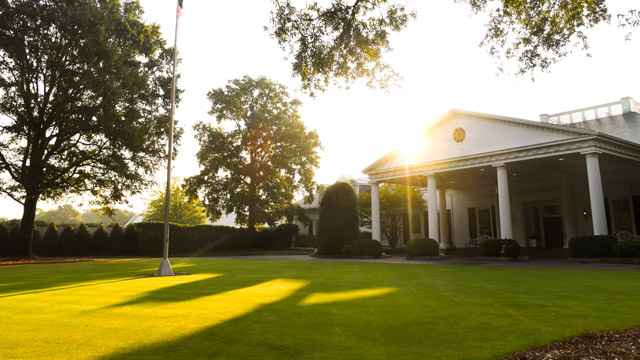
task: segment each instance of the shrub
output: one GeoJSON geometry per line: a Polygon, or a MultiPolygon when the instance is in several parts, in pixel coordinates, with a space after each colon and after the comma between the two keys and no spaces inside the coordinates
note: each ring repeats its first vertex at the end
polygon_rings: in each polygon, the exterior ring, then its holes
{"type": "Polygon", "coordinates": [[[74,252],[76,256],[87,256],[91,254],[92,246],[91,236],[88,229],[87,224],[81,223],[78,228],[76,232],[74,247],[74,252]]]}
{"type": "Polygon", "coordinates": [[[368,231],[361,231],[360,234],[359,239],[366,239],[371,240],[372,238],[372,233],[368,231]]]}
{"type": "Polygon", "coordinates": [[[95,255],[107,255],[107,248],[109,240],[109,235],[104,225],[100,224],[97,228],[92,237],[92,253],[95,255]]]}
{"type": "Polygon", "coordinates": [[[296,238],[295,243],[295,247],[302,248],[316,248],[317,246],[317,239],[316,235],[298,235],[296,238]]]}
{"type": "Polygon", "coordinates": [[[32,250],[33,254],[37,255],[41,255],[42,253],[42,238],[36,226],[34,224],[34,227],[32,235],[32,250]]]}
{"type": "Polygon", "coordinates": [[[5,226],[3,225],[5,224],[0,224],[0,258],[3,257],[7,257],[9,254],[9,232],[5,226]]]}
{"type": "Polygon", "coordinates": [[[277,236],[275,249],[287,249],[295,245],[295,238],[299,233],[299,225],[295,224],[286,223],[278,225],[277,230],[277,236]]]}
{"type": "Polygon", "coordinates": [[[107,244],[107,254],[112,255],[118,255],[122,254],[122,248],[123,244],[124,234],[123,230],[119,223],[114,223],[111,230],[109,234],[109,238],[107,244]]]}
{"type": "Polygon", "coordinates": [[[406,247],[406,250],[409,256],[415,257],[418,256],[439,256],[439,245],[437,241],[433,239],[429,238],[414,238],[409,241],[406,247]]]}
{"type": "Polygon", "coordinates": [[[17,224],[12,227],[9,231],[8,242],[8,254],[9,256],[16,255],[20,230],[20,224],[18,221],[17,224]]]}
{"type": "Polygon", "coordinates": [[[375,240],[365,239],[359,239],[355,240],[345,247],[344,252],[345,255],[354,256],[371,256],[377,258],[381,257],[383,251],[380,242],[375,240]]]}
{"type": "Polygon", "coordinates": [[[47,227],[47,228],[43,237],[42,250],[43,254],[49,256],[55,256],[59,255],[59,238],[57,226],[54,222],[50,222],[47,227]]]}
{"type": "Polygon", "coordinates": [[[511,239],[499,239],[500,253],[501,256],[505,256],[509,257],[516,258],[520,255],[520,247],[519,243],[515,240],[511,239]]]}
{"type": "Polygon", "coordinates": [[[636,257],[640,256],[640,240],[634,239],[627,239],[625,240],[619,240],[613,247],[615,252],[618,257],[625,258],[632,257],[636,257]]]}
{"type": "Polygon", "coordinates": [[[122,248],[125,255],[139,255],[139,232],[135,224],[131,224],[126,227],[124,234],[123,240],[123,244],[122,248]]]}
{"type": "Polygon", "coordinates": [[[487,257],[495,257],[500,256],[502,246],[499,240],[491,238],[489,239],[483,239],[480,244],[480,255],[487,257]]]}
{"type": "Polygon", "coordinates": [[[618,240],[615,237],[607,235],[598,235],[596,236],[577,236],[569,240],[569,252],[571,257],[610,257],[615,255],[614,246],[618,240]]]}
{"type": "Polygon", "coordinates": [[[74,251],[75,239],[75,231],[73,225],[67,225],[63,230],[59,238],[59,254],[62,256],[69,256],[73,255],[74,251]]]}
{"type": "Polygon", "coordinates": [[[320,204],[319,222],[318,231],[318,253],[324,255],[339,255],[344,247],[359,237],[359,222],[357,206],[357,197],[351,185],[345,182],[337,182],[326,189],[320,204]]]}

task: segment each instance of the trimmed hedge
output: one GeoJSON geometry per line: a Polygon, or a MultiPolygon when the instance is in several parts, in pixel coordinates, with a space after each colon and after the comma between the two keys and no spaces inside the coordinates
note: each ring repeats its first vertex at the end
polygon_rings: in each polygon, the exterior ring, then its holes
{"type": "Polygon", "coordinates": [[[425,256],[439,256],[439,245],[437,241],[433,239],[429,238],[413,238],[415,239],[410,239],[406,247],[407,254],[412,257],[425,256]]]}
{"type": "Polygon", "coordinates": [[[70,256],[74,254],[75,232],[74,227],[68,224],[63,230],[59,238],[59,255],[64,256],[70,256]]]}
{"type": "Polygon", "coordinates": [[[118,255],[122,254],[123,250],[124,234],[123,230],[119,223],[115,223],[112,227],[109,236],[107,247],[107,253],[110,255],[118,255]]]}
{"type": "Polygon", "coordinates": [[[7,257],[9,254],[9,232],[5,226],[3,225],[5,224],[0,224],[0,258],[3,257],[7,257]]]}
{"type": "Polygon", "coordinates": [[[480,255],[487,257],[496,257],[503,256],[515,258],[520,255],[520,247],[518,242],[512,239],[484,239],[480,244],[480,255]]]}
{"type": "Polygon", "coordinates": [[[640,240],[634,239],[629,239],[625,240],[619,240],[614,246],[614,250],[617,256],[623,258],[636,257],[640,257],[640,240]]]}
{"type": "Polygon", "coordinates": [[[92,242],[91,235],[86,224],[81,223],[78,228],[76,232],[74,247],[74,255],[79,256],[86,256],[91,255],[92,251],[92,242]]]}
{"type": "Polygon", "coordinates": [[[298,235],[296,238],[295,243],[295,247],[302,248],[317,248],[317,239],[316,235],[298,235]]]}
{"type": "Polygon", "coordinates": [[[346,246],[343,250],[344,254],[350,256],[369,256],[377,258],[381,257],[383,252],[381,244],[377,240],[363,239],[356,239],[350,244],[346,246]]]}
{"type": "Polygon", "coordinates": [[[104,225],[99,225],[95,232],[93,233],[92,240],[92,251],[93,255],[107,255],[107,248],[109,239],[109,235],[104,225]]]}
{"type": "Polygon", "coordinates": [[[131,224],[126,227],[124,234],[122,248],[123,254],[128,255],[139,255],[139,247],[140,235],[137,227],[135,224],[131,224]]]}
{"type": "Polygon", "coordinates": [[[43,255],[51,256],[55,256],[59,255],[59,238],[57,226],[54,222],[50,222],[43,236],[42,251],[43,255]]]}
{"type": "Polygon", "coordinates": [[[615,255],[614,245],[617,243],[617,239],[613,236],[607,235],[597,235],[595,236],[577,236],[569,240],[569,252],[571,257],[583,257],[588,258],[607,257],[611,257],[615,255]]]}
{"type": "Polygon", "coordinates": [[[354,189],[349,183],[343,182],[336,182],[325,190],[320,205],[318,231],[318,254],[325,255],[340,255],[344,247],[359,237],[359,221],[357,203],[357,198],[354,189]]]}

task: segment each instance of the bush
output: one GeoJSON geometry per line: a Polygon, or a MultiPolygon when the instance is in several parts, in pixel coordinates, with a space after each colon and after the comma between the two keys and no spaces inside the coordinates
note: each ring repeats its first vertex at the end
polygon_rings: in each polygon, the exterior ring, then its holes
{"type": "Polygon", "coordinates": [[[296,238],[295,243],[295,247],[302,248],[316,248],[317,246],[317,239],[316,235],[298,235],[296,238]]]}
{"type": "Polygon", "coordinates": [[[350,256],[371,256],[377,258],[382,257],[382,248],[381,243],[375,240],[365,239],[357,239],[350,244],[346,246],[344,250],[344,254],[350,256]]]}
{"type": "Polygon", "coordinates": [[[125,255],[140,255],[139,248],[139,232],[135,224],[131,224],[126,227],[124,234],[122,248],[125,255]]]}
{"type": "Polygon", "coordinates": [[[360,234],[359,239],[366,239],[371,240],[372,238],[372,233],[368,231],[361,231],[360,234]]]}
{"type": "Polygon", "coordinates": [[[109,235],[104,225],[100,224],[97,228],[92,237],[92,253],[95,255],[107,255],[107,248],[109,240],[109,235]]]}
{"type": "Polygon", "coordinates": [[[50,222],[47,227],[47,228],[43,237],[42,250],[43,254],[49,256],[58,256],[60,251],[58,230],[56,225],[54,222],[50,222]]]}
{"type": "Polygon", "coordinates": [[[433,239],[429,238],[413,238],[415,239],[410,239],[406,247],[407,254],[412,257],[423,256],[439,256],[439,245],[437,241],[433,239]]]}
{"type": "Polygon", "coordinates": [[[520,247],[519,243],[515,240],[511,239],[499,239],[499,243],[501,251],[500,250],[500,255],[509,257],[516,258],[521,255],[520,254],[520,247]]]}
{"type": "Polygon", "coordinates": [[[64,256],[72,256],[74,252],[75,240],[75,231],[73,225],[67,225],[63,230],[59,238],[59,255],[64,256]]]}
{"type": "Polygon", "coordinates": [[[596,236],[577,236],[569,240],[569,252],[571,257],[610,257],[615,255],[614,246],[618,240],[614,237],[609,235],[598,235],[596,236]]]}
{"type": "Polygon", "coordinates": [[[501,245],[498,239],[489,238],[491,239],[483,239],[480,244],[480,255],[487,257],[495,257],[500,256],[501,250],[501,245]]]}
{"type": "Polygon", "coordinates": [[[41,255],[42,253],[42,238],[36,226],[34,224],[34,227],[32,235],[32,253],[36,255],[41,255]]]}
{"type": "Polygon", "coordinates": [[[17,254],[18,244],[20,229],[20,224],[19,222],[9,230],[8,243],[8,256],[12,256],[17,254]]]}
{"type": "Polygon", "coordinates": [[[636,257],[640,256],[640,240],[634,239],[628,239],[626,240],[619,240],[613,247],[615,252],[618,257],[625,258],[632,257],[636,257]]]}
{"type": "Polygon", "coordinates": [[[108,241],[107,246],[107,254],[112,255],[118,255],[122,254],[122,250],[124,237],[124,233],[122,228],[118,223],[114,223],[110,232],[108,241]]]}
{"type": "Polygon", "coordinates": [[[326,189],[320,204],[319,222],[318,231],[318,253],[322,255],[336,255],[341,254],[343,248],[359,237],[359,222],[357,206],[357,198],[354,190],[350,184],[345,182],[337,182],[326,189]]]}
{"type": "Polygon", "coordinates": [[[295,238],[299,233],[299,225],[295,224],[286,223],[278,225],[277,230],[277,236],[275,249],[287,249],[291,247],[295,246],[295,238]]]}
{"type": "Polygon", "coordinates": [[[91,254],[92,249],[92,245],[91,236],[88,229],[87,224],[81,223],[78,228],[76,232],[74,248],[74,254],[77,256],[87,256],[91,254]]]}
{"type": "Polygon", "coordinates": [[[6,227],[2,224],[0,224],[0,258],[9,256],[9,232],[6,227]]]}

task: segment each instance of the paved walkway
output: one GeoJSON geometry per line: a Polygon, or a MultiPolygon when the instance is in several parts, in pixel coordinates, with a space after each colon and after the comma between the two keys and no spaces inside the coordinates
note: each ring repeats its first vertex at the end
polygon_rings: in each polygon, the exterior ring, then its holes
{"type": "Polygon", "coordinates": [[[247,256],[226,256],[218,258],[246,259],[255,260],[282,260],[305,261],[351,262],[384,263],[411,264],[416,265],[450,265],[469,266],[492,267],[523,268],[583,269],[635,270],[640,270],[640,264],[621,264],[599,263],[579,263],[569,262],[565,260],[533,260],[513,262],[485,261],[472,259],[462,258],[442,260],[408,260],[402,255],[394,255],[377,259],[356,259],[334,258],[318,258],[307,255],[251,255],[247,256]]]}

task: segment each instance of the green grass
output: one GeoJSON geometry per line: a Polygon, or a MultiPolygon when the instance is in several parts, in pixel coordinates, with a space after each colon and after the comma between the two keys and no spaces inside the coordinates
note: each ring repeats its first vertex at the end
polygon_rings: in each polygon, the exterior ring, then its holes
{"type": "Polygon", "coordinates": [[[631,327],[640,323],[640,271],[531,269],[413,264],[354,263],[340,262],[213,259],[172,259],[175,271],[191,275],[159,278],[137,276],[154,272],[159,263],[157,259],[109,260],[82,263],[0,266],[0,359],[324,359],[494,359],[515,351],[589,331],[603,331],[631,327]]]}

